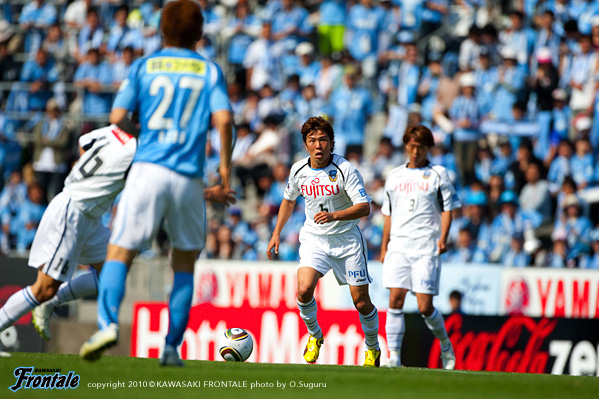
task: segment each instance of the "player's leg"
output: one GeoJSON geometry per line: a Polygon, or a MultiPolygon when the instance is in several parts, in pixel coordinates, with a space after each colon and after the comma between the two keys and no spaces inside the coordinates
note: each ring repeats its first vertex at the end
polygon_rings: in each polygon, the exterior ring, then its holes
{"type": "Polygon", "coordinates": [[[431,331],[435,337],[439,339],[441,347],[441,356],[443,367],[446,369],[451,369],[455,368],[455,356],[452,345],[445,327],[443,315],[433,306],[433,295],[430,294],[416,293],[419,311],[424,320],[426,325],[431,331]]]}
{"type": "Polygon", "coordinates": [[[39,270],[36,281],[31,285],[24,288],[18,291],[11,296],[0,310],[0,332],[6,329],[15,323],[23,316],[31,311],[42,302],[54,296],[61,282],[56,280],[39,270]]]}
{"type": "Polygon", "coordinates": [[[139,250],[149,246],[155,236],[163,218],[166,205],[166,198],[170,190],[170,181],[168,169],[155,165],[146,163],[134,163],[131,168],[117,211],[105,262],[100,273],[98,293],[98,323],[100,330],[81,346],[80,356],[86,360],[93,361],[99,359],[105,350],[118,342],[118,316],[121,304],[125,294],[127,272],[139,250]]]}
{"type": "Polygon", "coordinates": [[[193,295],[193,276],[195,263],[201,251],[205,245],[205,237],[206,213],[204,199],[204,185],[202,179],[191,178],[171,172],[171,178],[173,183],[165,214],[168,221],[167,229],[173,249],[170,263],[174,273],[173,285],[169,300],[169,328],[160,362],[161,366],[184,366],[177,351],[183,340],[185,331],[188,323],[193,295]]]}
{"type": "Polygon", "coordinates": [[[359,313],[359,317],[362,329],[365,335],[366,353],[365,366],[369,366],[380,367],[380,351],[378,338],[379,324],[379,320],[378,311],[371,301],[368,290],[368,284],[365,285],[355,286],[350,285],[350,291],[354,305],[359,313]]]}
{"type": "Polygon", "coordinates": [[[311,267],[298,267],[297,272],[298,283],[297,302],[300,315],[305,324],[310,335],[308,342],[304,351],[304,359],[309,363],[313,363],[318,359],[320,348],[324,341],[323,334],[317,320],[317,303],[314,297],[314,291],[319,280],[324,274],[311,267]]]}
{"type": "Polygon", "coordinates": [[[441,265],[439,256],[421,256],[413,263],[411,280],[412,279],[413,290],[417,299],[419,311],[425,322],[426,326],[430,329],[434,336],[440,340],[442,365],[446,369],[451,369],[455,368],[455,355],[444,324],[444,319],[440,312],[433,305],[433,297],[439,293],[439,281],[441,265]]]}
{"type": "Polygon", "coordinates": [[[403,308],[406,295],[408,290],[404,288],[389,288],[389,307],[387,311],[386,330],[387,345],[390,353],[389,356],[388,367],[401,367],[401,351],[403,339],[405,332],[405,322],[403,308]]]}

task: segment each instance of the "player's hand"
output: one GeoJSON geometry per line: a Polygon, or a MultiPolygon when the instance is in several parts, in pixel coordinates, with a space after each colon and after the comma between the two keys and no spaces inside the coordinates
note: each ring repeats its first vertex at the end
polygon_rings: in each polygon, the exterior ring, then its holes
{"type": "Polygon", "coordinates": [[[387,250],[387,248],[381,248],[379,260],[382,264],[384,261],[386,256],[387,250]]]}
{"type": "Polygon", "coordinates": [[[268,244],[266,254],[269,260],[273,259],[272,249],[274,248],[275,254],[277,254],[278,256],[279,250],[278,252],[279,248],[280,240],[278,236],[273,236],[268,244]]]}
{"type": "Polygon", "coordinates": [[[444,240],[440,239],[437,244],[438,248],[438,254],[440,255],[448,251],[447,250],[446,244],[444,240]]]}
{"type": "Polygon", "coordinates": [[[334,221],[334,217],[333,214],[334,213],[321,211],[322,212],[318,212],[314,217],[314,220],[316,224],[321,224],[328,223],[334,221]]]}
{"type": "Polygon", "coordinates": [[[235,197],[236,193],[235,191],[229,188],[226,188],[220,185],[205,189],[205,199],[213,202],[221,204],[230,205],[235,204],[237,201],[235,197]]]}

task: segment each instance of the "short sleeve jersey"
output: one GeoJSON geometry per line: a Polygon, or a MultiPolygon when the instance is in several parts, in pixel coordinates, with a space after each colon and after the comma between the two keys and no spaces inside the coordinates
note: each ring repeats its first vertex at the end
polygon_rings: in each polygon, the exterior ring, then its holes
{"type": "Polygon", "coordinates": [[[385,195],[382,208],[382,214],[391,217],[391,242],[389,246],[390,250],[408,254],[433,256],[438,254],[437,244],[441,233],[441,213],[461,207],[461,204],[445,168],[439,165],[429,164],[421,168],[407,168],[407,164],[394,169],[389,173],[385,185],[385,195]]]}
{"type": "Polygon", "coordinates": [[[318,235],[330,235],[344,233],[358,224],[360,220],[344,220],[321,224],[316,224],[313,217],[320,211],[332,212],[346,209],[358,203],[370,203],[373,199],[367,194],[364,184],[363,178],[358,170],[349,161],[333,153],[329,165],[321,169],[313,169],[310,165],[310,157],[305,158],[297,162],[292,166],[287,186],[284,193],[284,198],[290,201],[295,201],[299,195],[305,198],[305,207],[306,219],[303,229],[310,233],[318,235]]]}
{"type": "Polygon", "coordinates": [[[139,110],[141,126],[138,149],[133,162],[145,162],[157,164],[184,175],[195,178],[203,177],[206,140],[210,128],[211,114],[217,111],[231,110],[225,80],[219,65],[188,49],[176,48],[165,48],[149,56],[138,59],[131,66],[128,78],[123,82],[113,104],[113,108],[122,108],[130,111],[139,110]]]}
{"type": "Polygon", "coordinates": [[[130,167],[137,147],[136,139],[124,132],[115,125],[111,125],[80,136],[79,145],[86,151],[76,163],[65,181],[64,191],[69,195],[73,202],[83,213],[96,218],[101,216],[111,207],[114,200],[124,187],[126,174],[130,167]]]}

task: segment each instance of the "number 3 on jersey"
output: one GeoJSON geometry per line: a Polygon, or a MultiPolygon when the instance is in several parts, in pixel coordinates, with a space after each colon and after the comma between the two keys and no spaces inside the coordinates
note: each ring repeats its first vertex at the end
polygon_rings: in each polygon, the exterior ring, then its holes
{"type": "MultiPolygon", "coordinates": [[[[205,83],[203,79],[186,76],[181,77],[178,84],[178,89],[190,89],[191,92],[183,110],[179,109],[174,110],[173,114],[177,119],[177,125],[173,125],[173,118],[167,118],[165,117],[173,101],[175,92],[175,85],[169,77],[163,75],[159,75],[151,81],[149,92],[151,96],[158,96],[161,90],[163,91],[163,96],[151,117],[148,121],[148,129],[153,130],[167,130],[172,129],[181,130],[185,129],[193,113],[201,91],[205,83]]],[[[177,94],[182,95],[185,90],[180,90],[177,94]]],[[[175,104],[183,104],[183,101],[176,101],[175,104]]]]}
{"type": "Polygon", "coordinates": [[[411,212],[413,212],[415,209],[415,199],[410,199],[410,207],[408,211],[411,212]]]}

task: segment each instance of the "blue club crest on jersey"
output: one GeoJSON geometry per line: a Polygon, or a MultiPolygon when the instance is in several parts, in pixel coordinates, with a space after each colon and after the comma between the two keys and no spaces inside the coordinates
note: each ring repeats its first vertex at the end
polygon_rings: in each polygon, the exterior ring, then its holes
{"type": "Polygon", "coordinates": [[[428,179],[431,175],[431,171],[425,171],[423,175],[424,180],[425,179],[428,179]]]}
{"type": "Polygon", "coordinates": [[[331,182],[335,182],[337,179],[337,170],[335,169],[333,169],[329,171],[329,178],[331,182]]]}

